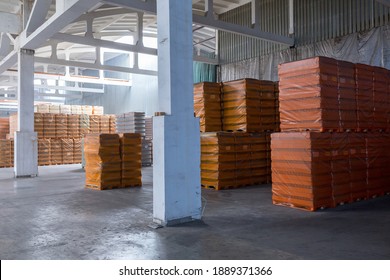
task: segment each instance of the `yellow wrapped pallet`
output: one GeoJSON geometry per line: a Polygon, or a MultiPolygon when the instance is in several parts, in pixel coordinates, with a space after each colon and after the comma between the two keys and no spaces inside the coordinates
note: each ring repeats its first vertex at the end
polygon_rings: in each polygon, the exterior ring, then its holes
{"type": "Polygon", "coordinates": [[[142,152],[141,139],[141,134],[135,133],[125,133],[120,137],[121,143],[121,151],[122,169],[122,173],[121,177],[122,181],[122,187],[142,186],[141,170],[142,166],[141,160],[142,158],[141,150],[142,152]]]}
{"type": "Polygon", "coordinates": [[[103,190],[121,187],[121,168],[120,145],[119,134],[87,134],[84,140],[84,151],[86,166],[85,164],[86,180],[86,187],[99,190],[103,190]]]}

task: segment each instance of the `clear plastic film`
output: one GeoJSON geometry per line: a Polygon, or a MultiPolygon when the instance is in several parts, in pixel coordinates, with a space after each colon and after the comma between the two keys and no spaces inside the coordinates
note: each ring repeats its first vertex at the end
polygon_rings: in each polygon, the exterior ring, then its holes
{"type": "Polygon", "coordinates": [[[38,165],[40,166],[47,165],[51,165],[51,139],[38,139],[38,165]]]}

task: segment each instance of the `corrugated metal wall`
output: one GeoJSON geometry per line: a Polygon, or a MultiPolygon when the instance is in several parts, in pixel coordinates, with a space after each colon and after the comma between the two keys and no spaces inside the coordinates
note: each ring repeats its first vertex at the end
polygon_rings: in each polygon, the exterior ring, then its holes
{"type": "MultiPolygon", "coordinates": [[[[373,0],[294,0],[294,18],[296,46],[303,45],[338,37],[357,32],[370,30],[375,27],[389,24],[390,20],[390,8],[387,7],[373,0]]],[[[239,35],[223,32],[219,32],[219,52],[221,63],[229,63],[263,55],[289,48],[285,46],[239,35]]],[[[278,34],[288,36],[288,0],[260,0],[259,10],[260,12],[260,22],[261,30],[278,34]]],[[[243,25],[250,26],[251,22],[251,5],[250,3],[219,16],[221,20],[243,25]]]]}

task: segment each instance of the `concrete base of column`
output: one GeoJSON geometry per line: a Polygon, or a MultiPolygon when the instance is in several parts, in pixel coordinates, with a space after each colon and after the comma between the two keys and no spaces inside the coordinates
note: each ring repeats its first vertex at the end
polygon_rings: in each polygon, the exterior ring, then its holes
{"type": "Polygon", "coordinates": [[[14,173],[15,177],[33,177],[38,175],[38,156],[37,133],[35,132],[15,132],[14,139],[15,137],[14,148],[15,159],[14,162],[14,173]]]}
{"type": "Polygon", "coordinates": [[[201,219],[201,193],[200,170],[200,142],[199,119],[193,117],[181,118],[174,116],[161,116],[154,117],[153,124],[154,128],[153,147],[153,218],[154,222],[160,225],[167,226],[201,219]]]}

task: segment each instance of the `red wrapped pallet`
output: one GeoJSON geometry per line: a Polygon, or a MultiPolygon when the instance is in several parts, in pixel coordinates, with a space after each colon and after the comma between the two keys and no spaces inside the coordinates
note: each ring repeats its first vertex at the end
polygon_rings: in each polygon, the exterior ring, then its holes
{"type": "Polygon", "coordinates": [[[380,67],[374,67],[373,70],[373,116],[372,129],[379,131],[383,131],[387,129],[387,119],[390,112],[388,100],[389,91],[388,74],[388,70],[380,67]]]}
{"type": "Polygon", "coordinates": [[[365,131],[371,129],[373,126],[373,103],[374,105],[373,96],[373,92],[374,88],[373,77],[374,67],[369,65],[361,64],[355,64],[356,74],[356,78],[357,92],[356,96],[357,104],[358,131],[365,131]]]}
{"type": "Polygon", "coordinates": [[[366,151],[366,145],[365,134],[361,133],[348,133],[347,137],[349,156],[350,181],[351,199],[353,201],[361,200],[367,198],[367,184],[366,180],[367,176],[366,151]]]}
{"type": "Polygon", "coordinates": [[[337,61],[338,73],[338,93],[339,115],[339,128],[342,130],[356,130],[358,126],[357,121],[357,108],[356,93],[355,70],[355,65],[352,63],[344,61],[337,61]]]}

